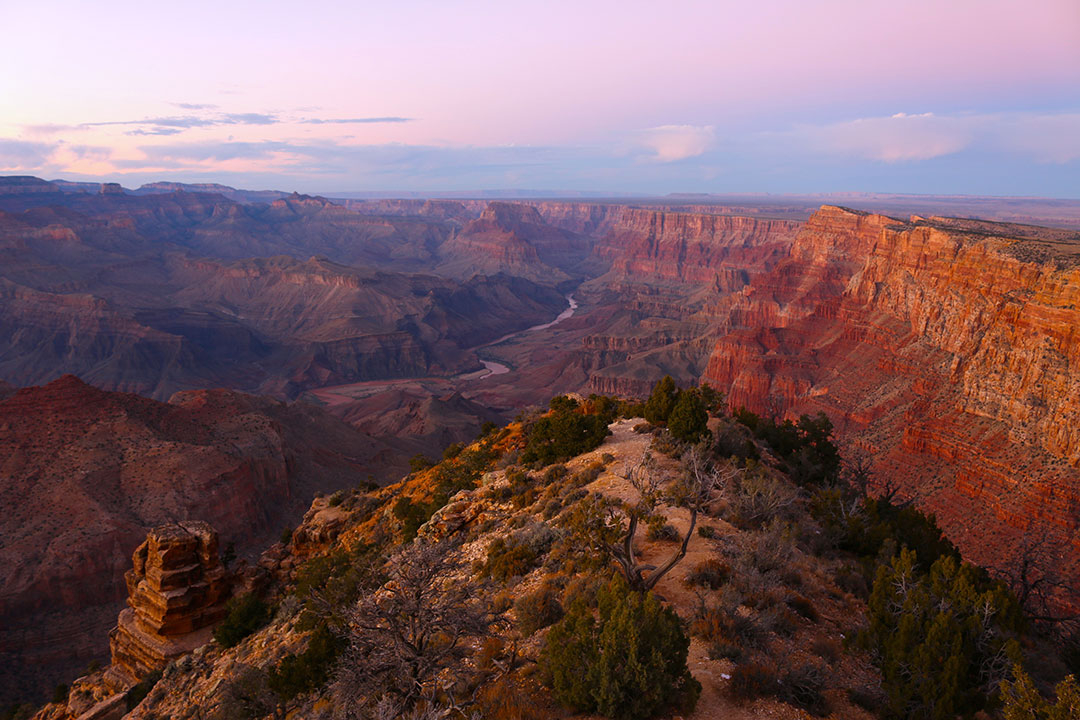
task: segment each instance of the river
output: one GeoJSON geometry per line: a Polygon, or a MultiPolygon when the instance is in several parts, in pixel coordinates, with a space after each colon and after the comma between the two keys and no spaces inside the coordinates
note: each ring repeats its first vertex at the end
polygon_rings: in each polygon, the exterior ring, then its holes
{"type": "MultiPolygon", "coordinates": [[[[579,306],[571,293],[566,296],[568,307],[551,321],[530,327],[524,330],[507,334],[497,339],[474,348],[476,350],[497,345],[512,338],[529,333],[549,328],[573,316],[579,306]]],[[[509,373],[511,369],[504,364],[495,361],[480,359],[487,372],[470,378],[472,380],[479,380],[498,375],[509,373]]]]}

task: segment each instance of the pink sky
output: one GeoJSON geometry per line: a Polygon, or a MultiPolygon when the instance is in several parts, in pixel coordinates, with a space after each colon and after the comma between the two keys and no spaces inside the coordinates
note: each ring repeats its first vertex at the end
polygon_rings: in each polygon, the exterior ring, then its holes
{"type": "Polygon", "coordinates": [[[817,175],[822,189],[906,190],[883,183],[920,183],[919,163],[926,181],[951,181],[958,192],[979,191],[992,161],[1010,169],[1008,193],[1077,194],[1080,127],[1080,3],[1075,0],[781,1],[779,2],[460,2],[331,3],[237,2],[8,3],[0,11],[9,61],[0,72],[0,170],[56,177],[103,177],[131,184],[158,178],[212,180],[311,190],[504,186],[671,190],[798,190],[817,175]]]}

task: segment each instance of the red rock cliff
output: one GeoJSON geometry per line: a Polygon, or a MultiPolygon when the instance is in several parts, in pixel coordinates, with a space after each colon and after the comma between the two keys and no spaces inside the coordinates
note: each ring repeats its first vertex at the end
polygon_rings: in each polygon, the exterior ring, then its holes
{"type": "Polygon", "coordinates": [[[833,418],[844,441],[876,462],[879,480],[892,479],[933,512],[969,557],[993,565],[1019,532],[1033,524],[1048,526],[1061,538],[1075,534],[1080,503],[1080,382],[1076,373],[1080,357],[1080,270],[1077,266],[1080,244],[1061,233],[938,218],[905,221],[825,206],[808,221],[791,246],[790,255],[741,292],[719,301],[732,329],[716,342],[703,378],[727,390],[733,405],[786,414],[823,410],[833,418]]]}

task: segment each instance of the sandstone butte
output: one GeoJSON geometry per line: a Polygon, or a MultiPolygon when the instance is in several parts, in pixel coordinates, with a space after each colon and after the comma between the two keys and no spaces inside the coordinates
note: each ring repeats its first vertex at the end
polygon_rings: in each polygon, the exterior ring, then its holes
{"type": "Polygon", "coordinates": [[[233,580],[225,571],[220,561],[217,534],[210,525],[194,520],[155,527],[133,553],[132,568],[125,573],[129,606],[120,612],[116,626],[109,635],[112,662],[104,670],[79,679],[70,690],[66,704],[50,707],[50,718],[77,718],[81,720],[118,720],[127,713],[127,694],[142,678],[165,667],[168,663],[210,642],[212,629],[225,615],[233,580]]]}

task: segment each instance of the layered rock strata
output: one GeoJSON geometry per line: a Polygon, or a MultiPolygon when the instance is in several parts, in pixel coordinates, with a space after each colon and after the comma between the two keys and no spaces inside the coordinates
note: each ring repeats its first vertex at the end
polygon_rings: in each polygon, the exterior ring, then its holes
{"type": "Polygon", "coordinates": [[[217,533],[205,522],[187,521],[153,528],[132,555],[133,568],[126,573],[129,607],[119,613],[116,626],[110,633],[111,664],[104,669],[79,678],[72,684],[66,702],[46,705],[34,720],[120,720],[134,703],[129,696],[138,683],[149,675],[165,668],[168,663],[188,654],[210,642],[213,628],[225,615],[232,583],[219,558],[217,533]]]}
{"type": "Polygon", "coordinates": [[[1075,540],[1080,514],[1080,384],[1075,370],[1080,364],[1080,238],[1066,231],[918,216],[908,221],[826,206],[812,217],[795,239],[788,256],[742,291],[717,302],[730,329],[715,341],[703,378],[727,391],[731,402],[768,414],[789,415],[824,410],[833,420],[850,452],[865,454],[876,466],[878,482],[897,485],[931,511],[968,556],[986,565],[1002,565],[1022,533],[1044,532],[1074,547],[1057,561],[1075,568],[1080,549],[1075,540]]]}
{"type": "Polygon", "coordinates": [[[163,668],[168,661],[187,653],[209,641],[211,628],[225,616],[230,585],[219,556],[217,534],[206,522],[188,521],[154,528],[132,555],[133,568],[125,574],[129,606],[120,613],[117,626],[110,634],[110,648],[114,673],[135,681],[150,672],[163,668]]]}

